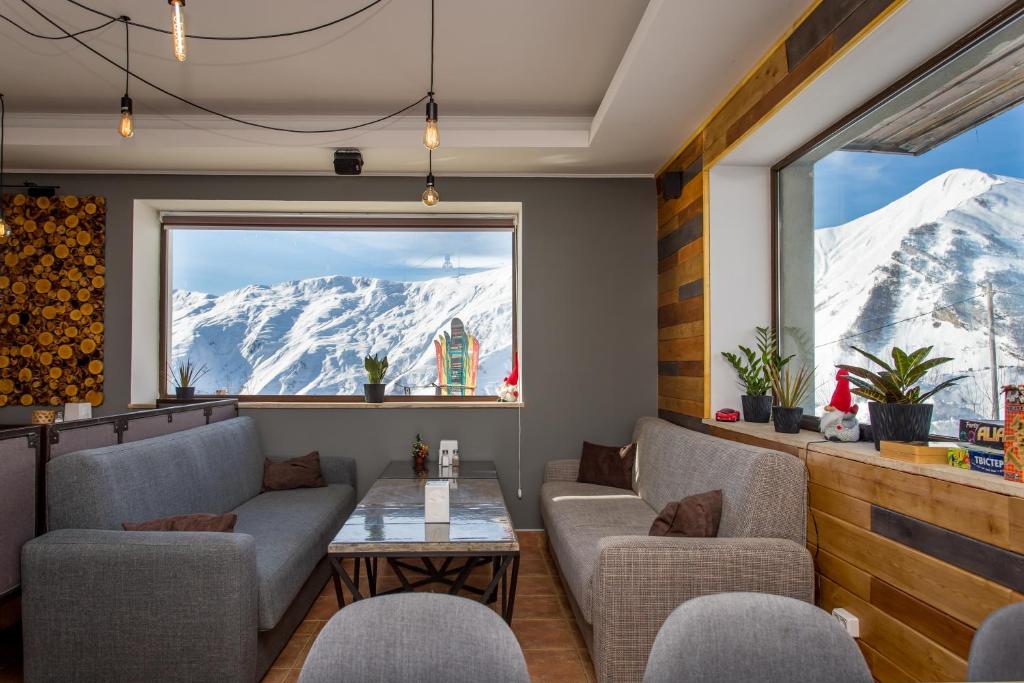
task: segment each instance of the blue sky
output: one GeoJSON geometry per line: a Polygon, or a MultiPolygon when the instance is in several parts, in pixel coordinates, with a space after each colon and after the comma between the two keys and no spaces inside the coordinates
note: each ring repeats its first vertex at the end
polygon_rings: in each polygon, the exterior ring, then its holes
{"type": "Polygon", "coordinates": [[[360,276],[405,281],[429,279],[447,274],[441,268],[445,255],[450,254],[454,265],[464,274],[512,264],[512,232],[374,231],[174,230],[171,236],[172,266],[172,288],[219,294],[251,284],[271,285],[287,281],[334,275],[360,276]]]}
{"type": "Polygon", "coordinates": [[[908,193],[928,180],[954,168],[972,168],[995,174],[1024,178],[1024,104],[1014,108],[920,156],[915,156],[858,152],[834,152],[815,164],[815,228],[823,228],[841,224],[882,207],[908,193]]]}

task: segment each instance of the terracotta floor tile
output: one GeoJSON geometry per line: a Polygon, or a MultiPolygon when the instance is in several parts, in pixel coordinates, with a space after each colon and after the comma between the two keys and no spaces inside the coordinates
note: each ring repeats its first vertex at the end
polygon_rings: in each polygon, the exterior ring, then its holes
{"type": "Polygon", "coordinates": [[[574,626],[564,619],[519,619],[513,618],[512,629],[524,650],[577,650],[572,630],[574,626]]]}
{"type": "Polygon", "coordinates": [[[596,672],[593,662],[588,652],[580,652],[579,655],[586,671],[589,683],[596,683],[597,679],[596,672]]]}
{"type": "Polygon", "coordinates": [[[302,669],[294,669],[289,672],[284,681],[284,683],[298,683],[299,677],[302,669]]]}
{"type": "Polygon", "coordinates": [[[301,653],[312,638],[308,635],[293,635],[273,664],[271,668],[293,668],[296,664],[301,653]]]}
{"type": "Polygon", "coordinates": [[[546,560],[539,554],[524,554],[521,556],[519,574],[520,576],[533,575],[552,575],[552,569],[546,560]]]}
{"type": "Polygon", "coordinates": [[[545,546],[547,542],[546,534],[542,531],[525,531],[517,530],[516,533],[521,548],[529,547],[534,548],[545,546]]]}
{"type": "Polygon", "coordinates": [[[571,653],[567,651],[555,651],[531,650],[524,653],[530,677],[532,683],[587,683],[586,667],[577,653],[571,653]]]}
{"type": "Polygon", "coordinates": [[[522,618],[535,618],[564,619],[565,616],[555,596],[535,595],[517,595],[513,615],[513,621],[522,618]]]}
{"type": "Polygon", "coordinates": [[[535,575],[522,575],[518,577],[517,586],[517,595],[542,595],[557,596],[560,592],[560,587],[555,579],[549,576],[535,575]]]}
{"type": "Polygon", "coordinates": [[[325,621],[330,619],[338,610],[338,605],[335,597],[332,593],[331,595],[322,595],[316,599],[305,618],[309,620],[325,621]]]}
{"type": "Polygon", "coordinates": [[[322,629],[326,622],[321,620],[306,619],[299,625],[293,635],[305,635],[316,636],[322,629]]]}

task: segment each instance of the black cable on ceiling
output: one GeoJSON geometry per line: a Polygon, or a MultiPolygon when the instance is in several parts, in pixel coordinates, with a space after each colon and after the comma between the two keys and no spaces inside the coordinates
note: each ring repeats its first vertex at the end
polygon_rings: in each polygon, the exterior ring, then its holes
{"type": "Polygon", "coordinates": [[[97,26],[77,31],[70,35],[50,36],[35,32],[21,25],[6,15],[0,14],[0,18],[28,35],[39,39],[48,40],[65,40],[71,37],[77,36],[96,31],[105,28],[118,21],[118,19],[111,19],[97,26]]]}
{"type": "Polygon", "coordinates": [[[430,95],[425,95],[398,110],[369,121],[344,127],[325,129],[295,129],[258,123],[223,113],[172,92],[126,68],[86,43],[52,19],[27,0],[21,0],[26,6],[69,38],[108,63],[126,74],[126,78],[131,77],[163,94],[189,106],[220,118],[251,127],[280,132],[303,134],[323,134],[347,132],[373,125],[398,116],[427,100],[430,95]]]}
{"type": "MultiPolygon", "coordinates": [[[[301,29],[279,33],[235,36],[206,35],[185,33],[187,38],[200,40],[233,41],[261,40],[288,37],[305,34],[331,27],[357,16],[379,4],[385,0],[374,0],[361,8],[339,18],[317,25],[301,29]]],[[[76,0],[66,0],[71,4],[90,12],[117,22],[118,18],[76,0]]],[[[171,34],[170,30],[136,22],[130,22],[134,27],[165,34],[171,34]]]]}

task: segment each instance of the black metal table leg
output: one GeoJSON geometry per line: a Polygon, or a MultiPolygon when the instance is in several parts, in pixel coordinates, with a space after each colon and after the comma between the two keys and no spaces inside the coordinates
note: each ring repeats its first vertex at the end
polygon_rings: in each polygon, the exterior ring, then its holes
{"type": "Polygon", "coordinates": [[[365,558],[367,579],[369,592],[371,597],[375,597],[377,594],[378,562],[377,557],[370,558],[365,558]]]}
{"type": "Polygon", "coordinates": [[[520,556],[518,552],[513,556],[512,563],[512,575],[510,581],[509,588],[508,601],[503,615],[507,623],[511,624],[514,608],[520,560],[520,556]]]}
{"type": "Polygon", "coordinates": [[[345,605],[345,601],[341,584],[341,580],[337,570],[333,564],[337,561],[330,559],[332,571],[330,572],[336,595],[337,602],[339,609],[343,608],[345,605]]]}
{"type": "MultiPolygon", "coordinates": [[[[353,602],[363,599],[363,596],[359,590],[357,585],[353,582],[351,578],[341,562],[336,558],[329,558],[336,573],[351,593],[353,602]]],[[[344,606],[340,602],[339,607],[344,606]]]]}

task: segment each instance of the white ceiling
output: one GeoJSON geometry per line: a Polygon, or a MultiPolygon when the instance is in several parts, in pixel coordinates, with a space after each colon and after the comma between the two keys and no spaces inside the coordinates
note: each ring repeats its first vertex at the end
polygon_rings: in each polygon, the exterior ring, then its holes
{"type": "MultiPolygon", "coordinates": [[[[436,91],[441,113],[442,146],[434,155],[438,174],[587,175],[649,175],[655,172],[808,5],[806,0],[437,0],[436,91]]],[[[7,167],[20,170],[260,173],[329,173],[334,147],[361,147],[367,174],[420,174],[427,156],[421,143],[422,105],[408,115],[349,134],[301,135],[254,130],[195,111],[135,81],[131,87],[137,121],[135,138],[123,141],[115,131],[123,74],[71,41],[42,41],[25,35],[5,21],[0,23],[0,85],[7,100],[7,167]]],[[[415,101],[428,90],[428,0],[387,0],[345,24],[306,36],[261,42],[189,41],[189,60],[183,65],[172,60],[168,36],[132,28],[132,69],[165,88],[227,113],[294,128],[334,127],[359,122],[415,101]]],[[[367,1],[190,0],[185,11],[190,33],[237,34],[285,30],[320,23],[363,6],[367,1]]],[[[165,0],[82,0],[105,12],[160,26],[168,25],[169,10],[165,0]]],[[[28,0],[71,31],[93,26],[103,20],[62,0],[28,0]]],[[[117,61],[123,60],[123,26],[114,25],[82,37],[87,43],[117,61]]],[[[0,12],[39,33],[58,34],[20,0],[0,0],[0,12]]]]}

